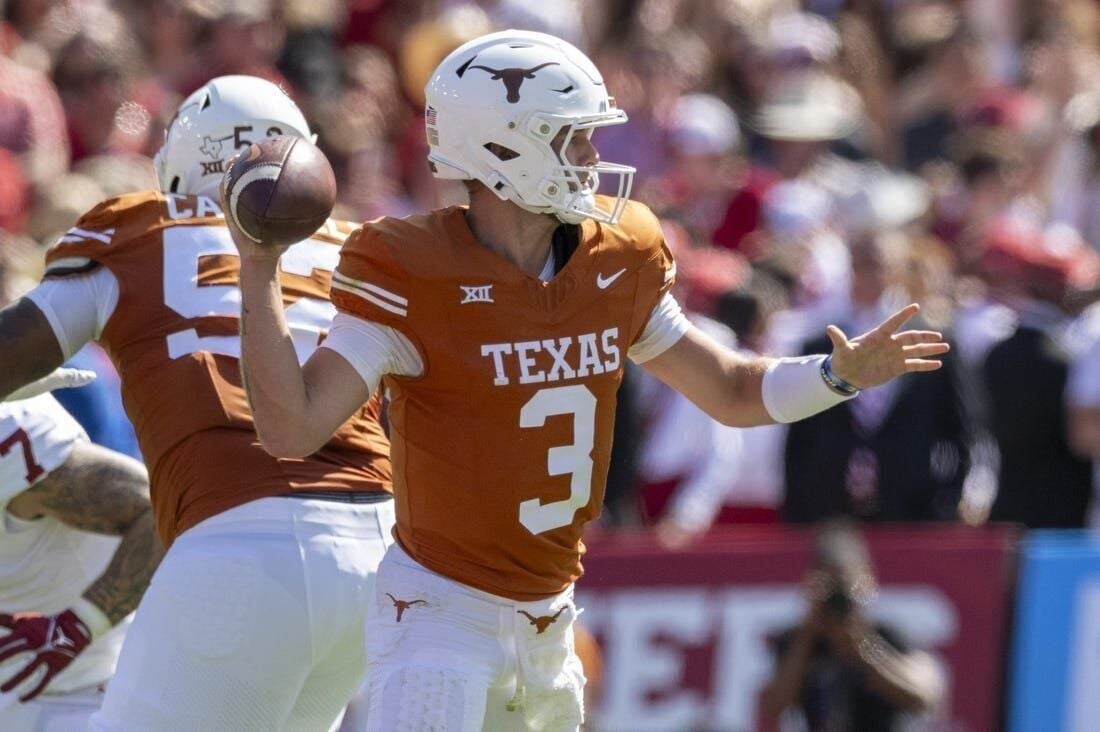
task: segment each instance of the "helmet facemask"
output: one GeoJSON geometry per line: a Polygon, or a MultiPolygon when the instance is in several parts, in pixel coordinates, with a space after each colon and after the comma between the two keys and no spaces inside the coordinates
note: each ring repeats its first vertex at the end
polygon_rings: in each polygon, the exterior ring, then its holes
{"type": "Polygon", "coordinates": [[[535,135],[547,125],[556,129],[555,138],[564,129],[565,134],[559,147],[555,148],[552,140],[546,143],[557,158],[558,166],[549,166],[547,173],[539,183],[538,189],[543,198],[551,202],[548,207],[563,223],[578,224],[586,217],[605,223],[614,223],[618,221],[627,202],[632,185],[635,167],[602,162],[586,165],[576,164],[568,159],[569,146],[577,134],[592,134],[597,128],[623,123],[626,118],[624,112],[582,118],[564,118],[552,115],[534,115],[531,124],[535,135]],[[606,207],[599,207],[596,196],[602,181],[611,178],[617,183],[612,204],[606,207]]]}

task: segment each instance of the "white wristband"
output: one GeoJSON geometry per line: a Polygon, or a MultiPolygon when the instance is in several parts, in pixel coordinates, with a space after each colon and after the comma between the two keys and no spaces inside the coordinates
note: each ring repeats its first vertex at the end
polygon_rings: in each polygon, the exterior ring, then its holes
{"type": "Polygon", "coordinates": [[[110,629],[113,625],[107,615],[97,606],[81,596],[69,607],[87,626],[94,640],[110,629]]]}
{"type": "Polygon", "coordinates": [[[781,423],[795,422],[826,410],[853,397],[839,394],[829,387],[822,377],[821,367],[826,356],[817,355],[797,358],[781,358],[771,364],[763,377],[762,396],[765,407],[771,417],[781,423]]]}

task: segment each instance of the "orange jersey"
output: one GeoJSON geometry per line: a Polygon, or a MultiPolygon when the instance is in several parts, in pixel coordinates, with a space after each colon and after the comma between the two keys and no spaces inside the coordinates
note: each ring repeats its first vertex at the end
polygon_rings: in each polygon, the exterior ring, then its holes
{"type": "MultiPolygon", "coordinates": [[[[99,338],[121,376],[123,400],[150,472],[152,497],[159,532],[166,546],[181,532],[208,517],[245,502],[299,490],[324,491],[389,491],[391,474],[387,440],[379,423],[379,401],[377,396],[348,421],[325,447],[307,459],[276,459],[265,452],[257,440],[240,375],[238,256],[219,208],[210,198],[146,192],[109,199],[84,216],[47,254],[48,277],[75,275],[87,267],[65,267],[89,259],[110,270],[118,281],[119,301],[99,338]]],[[[283,297],[299,357],[306,358],[323,338],[336,311],[328,300],[329,285],[342,240],[353,226],[332,220],[317,235],[290,248],[281,260],[283,297]]]]}
{"type": "Polygon", "coordinates": [[[492,594],[528,602],[557,594],[582,575],[582,526],[600,513],[611,447],[617,392],[628,350],[643,332],[653,309],[671,284],[674,266],[655,216],[640,204],[630,204],[619,226],[583,223],[579,245],[561,271],[548,283],[530,276],[477,241],[465,222],[465,208],[456,207],[399,220],[386,218],[364,225],[346,241],[332,287],[332,300],[341,310],[399,330],[417,347],[425,368],[419,377],[387,376],[397,519],[396,535],[404,549],[423,565],[446,576],[492,594]]]}

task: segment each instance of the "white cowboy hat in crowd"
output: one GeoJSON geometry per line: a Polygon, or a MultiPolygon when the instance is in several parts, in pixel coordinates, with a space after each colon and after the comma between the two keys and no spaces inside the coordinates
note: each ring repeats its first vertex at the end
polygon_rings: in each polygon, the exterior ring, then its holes
{"type": "Polygon", "coordinates": [[[824,73],[813,72],[786,76],[773,87],[753,120],[753,127],[764,136],[776,140],[799,141],[823,141],[841,139],[852,133],[859,125],[862,119],[863,106],[859,95],[851,86],[824,73]]]}

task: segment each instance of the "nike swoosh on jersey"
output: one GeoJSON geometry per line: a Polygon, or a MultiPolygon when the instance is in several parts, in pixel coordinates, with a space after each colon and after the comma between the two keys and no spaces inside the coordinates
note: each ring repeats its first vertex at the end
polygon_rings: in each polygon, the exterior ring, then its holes
{"type": "Polygon", "coordinates": [[[601,289],[606,289],[618,279],[621,275],[625,273],[626,269],[624,268],[616,272],[605,278],[602,273],[598,274],[596,284],[601,289]]]}

